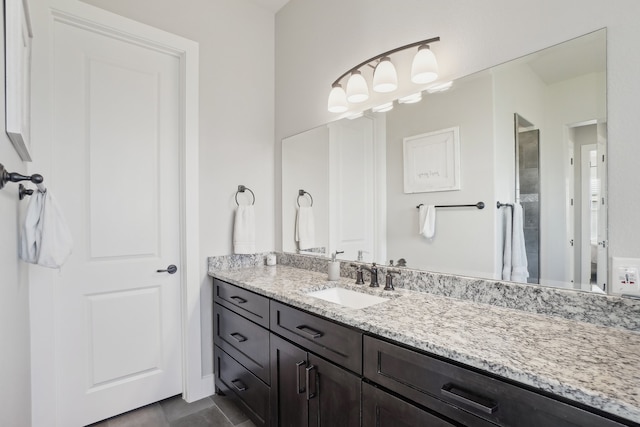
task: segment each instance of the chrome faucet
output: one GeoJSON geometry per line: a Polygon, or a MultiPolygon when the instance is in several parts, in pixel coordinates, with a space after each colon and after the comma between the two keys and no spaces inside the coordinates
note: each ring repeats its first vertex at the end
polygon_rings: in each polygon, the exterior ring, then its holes
{"type": "Polygon", "coordinates": [[[376,264],[377,263],[372,263],[371,267],[370,268],[363,266],[362,268],[370,272],[371,281],[370,283],[370,287],[379,287],[378,280],[378,268],[376,264]]]}

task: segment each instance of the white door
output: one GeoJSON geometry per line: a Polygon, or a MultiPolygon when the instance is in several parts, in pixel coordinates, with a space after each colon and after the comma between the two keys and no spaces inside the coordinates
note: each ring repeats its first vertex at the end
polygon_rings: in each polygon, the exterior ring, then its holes
{"type": "Polygon", "coordinates": [[[156,272],[174,263],[180,271],[180,180],[179,171],[180,149],[180,64],[178,58],[163,51],[66,22],[53,21],[53,146],[51,163],[55,194],[67,217],[75,243],[73,255],[57,275],[55,292],[56,328],[55,350],[57,383],[56,400],[59,426],[82,426],[182,392],[180,273],[156,272]]]}
{"type": "Polygon", "coordinates": [[[383,174],[384,161],[376,147],[379,145],[375,118],[366,116],[353,120],[345,120],[330,124],[330,142],[329,155],[331,160],[329,169],[330,219],[330,236],[329,251],[345,251],[339,258],[349,260],[355,260],[359,251],[363,251],[363,261],[383,263],[386,256],[379,238],[382,229],[379,211],[380,199],[384,200],[386,196],[378,181],[378,174],[383,174]]]}
{"type": "Polygon", "coordinates": [[[607,293],[610,288],[608,285],[608,267],[607,269],[608,259],[607,226],[607,214],[608,198],[606,176],[607,178],[607,123],[603,121],[598,121],[597,126],[597,172],[599,187],[600,200],[598,204],[597,219],[597,285],[607,293]]]}

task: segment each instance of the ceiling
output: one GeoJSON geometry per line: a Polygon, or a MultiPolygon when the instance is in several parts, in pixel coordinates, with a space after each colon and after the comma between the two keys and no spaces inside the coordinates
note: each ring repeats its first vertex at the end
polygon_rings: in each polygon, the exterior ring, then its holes
{"type": "Polygon", "coordinates": [[[288,0],[249,0],[252,2],[258,5],[271,11],[275,14],[280,9],[287,3],[290,1],[288,0]]]}

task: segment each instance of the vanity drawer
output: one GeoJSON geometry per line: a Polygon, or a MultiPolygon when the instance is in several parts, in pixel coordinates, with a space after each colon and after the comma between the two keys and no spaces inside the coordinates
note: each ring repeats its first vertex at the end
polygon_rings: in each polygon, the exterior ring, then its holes
{"type": "Polygon", "coordinates": [[[218,347],[214,346],[216,374],[216,386],[226,394],[235,400],[239,401],[240,405],[245,409],[253,422],[258,426],[265,426],[269,424],[269,417],[270,413],[269,404],[270,388],[261,381],[230,356],[218,347]]]}
{"type": "Polygon", "coordinates": [[[533,427],[547,426],[562,427],[619,427],[624,425],[576,407],[494,378],[426,355],[415,351],[371,337],[364,336],[364,364],[363,369],[365,377],[422,405],[467,425],[488,425],[487,421],[502,426],[533,427]],[[455,407],[463,410],[456,414],[455,407]]]}
{"type": "Polygon", "coordinates": [[[366,383],[362,383],[362,427],[411,427],[418,426],[441,427],[456,427],[457,424],[453,424],[445,420],[399,398],[366,383]]]}
{"type": "Polygon", "coordinates": [[[237,314],[217,304],[214,304],[214,343],[230,355],[266,383],[270,385],[269,352],[264,350],[269,348],[270,336],[269,331],[237,314]]]}
{"type": "Polygon", "coordinates": [[[271,301],[271,330],[276,333],[323,357],[356,373],[361,374],[362,370],[362,336],[360,332],[277,302],[271,301]]]}
{"type": "Polygon", "coordinates": [[[269,299],[265,297],[220,280],[214,278],[214,301],[231,310],[266,328],[269,328],[269,299]]]}

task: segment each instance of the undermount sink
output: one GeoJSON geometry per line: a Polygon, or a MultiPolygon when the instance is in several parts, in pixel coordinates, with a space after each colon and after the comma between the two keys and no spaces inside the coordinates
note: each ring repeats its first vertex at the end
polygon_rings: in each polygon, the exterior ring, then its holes
{"type": "Polygon", "coordinates": [[[342,288],[335,287],[307,293],[306,295],[321,299],[330,302],[352,308],[356,309],[360,309],[364,308],[387,301],[389,299],[377,296],[342,288]]]}

